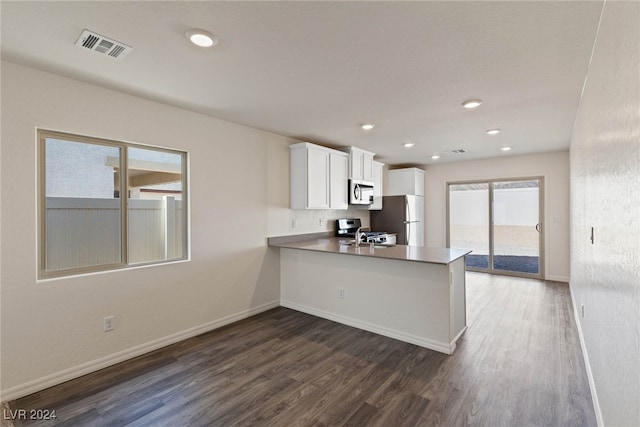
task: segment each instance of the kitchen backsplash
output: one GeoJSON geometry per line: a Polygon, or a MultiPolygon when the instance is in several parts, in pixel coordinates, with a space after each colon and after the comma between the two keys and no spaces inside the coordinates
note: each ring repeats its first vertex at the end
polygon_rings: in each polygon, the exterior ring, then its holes
{"type": "Polygon", "coordinates": [[[335,220],[339,218],[360,218],[362,222],[363,227],[369,227],[369,211],[355,208],[351,208],[347,210],[289,210],[287,225],[283,223],[284,219],[284,215],[280,216],[280,220],[277,229],[271,230],[270,237],[284,235],[290,235],[331,231],[335,231],[335,220]]]}

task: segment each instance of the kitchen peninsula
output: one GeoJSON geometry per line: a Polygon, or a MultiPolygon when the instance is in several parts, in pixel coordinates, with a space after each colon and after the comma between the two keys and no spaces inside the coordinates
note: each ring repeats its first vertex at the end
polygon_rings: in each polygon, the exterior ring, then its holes
{"type": "Polygon", "coordinates": [[[269,246],[280,248],[280,263],[281,305],[296,310],[448,354],[452,354],[456,347],[456,341],[466,329],[465,274],[464,257],[470,251],[455,249],[397,245],[386,247],[363,245],[357,248],[344,239],[321,234],[317,235],[269,237],[269,246]]]}

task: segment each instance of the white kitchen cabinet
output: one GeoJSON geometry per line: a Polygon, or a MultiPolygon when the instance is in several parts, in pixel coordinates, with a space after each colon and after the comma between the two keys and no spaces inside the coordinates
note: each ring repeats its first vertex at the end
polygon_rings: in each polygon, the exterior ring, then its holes
{"type": "Polygon", "coordinates": [[[388,170],[388,188],[385,195],[411,195],[424,196],[424,181],[425,173],[423,170],[416,168],[406,168],[402,169],[388,170]]]}
{"type": "Polygon", "coordinates": [[[290,201],[291,209],[348,209],[347,188],[348,155],[346,153],[309,143],[299,143],[290,146],[290,201]]]}
{"type": "Polygon", "coordinates": [[[363,151],[362,156],[362,162],[363,168],[362,166],[363,175],[362,173],[363,178],[362,179],[366,181],[374,181],[373,174],[373,160],[374,154],[369,152],[363,151]]]}
{"type": "Polygon", "coordinates": [[[383,189],[383,177],[384,163],[373,161],[372,164],[372,180],[374,184],[374,199],[373,204],[369,205],[369,210],[381,210],[383,207],[382,203],[383,189]]]}
{"type": "Polygon", "coordinates": [[[307,182],[307,206],[310,208],[329,208],[329,189],[328,185],[329,179],[329,153],[324,151],[313,148],[307,149],[307,163],[308,167],[307,182]]]}
{"type": "Polygon", "coordinates": [[[349,178],[369,181],[373,181],[373,161],[374,153],[355,147],[349,147],[349,167],[350,165],[349,174],[349,178]]]}
{"type": "Polygon", "coordinates": [[[348,154],[336,151],[332,151],[330,154],[330,187],[329,191],[330,205],[330,209],[348,209],[348,165],[349,159],[348,154]]]}

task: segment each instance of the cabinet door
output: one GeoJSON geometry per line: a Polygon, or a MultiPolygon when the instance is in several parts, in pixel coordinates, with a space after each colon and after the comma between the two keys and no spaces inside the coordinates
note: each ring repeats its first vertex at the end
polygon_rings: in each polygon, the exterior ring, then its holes
{"type": "Polygon", "coordinates": [[[373,174],[373,154],[365,152],[362,155],[362,179],[368,181],[374,181],[373,174]]]}
{"type": "Polygon", "coordinates": [[[349,160],[348,156],[341,155],[332,153],[330,156],[330,209],[348,209],[348,164],[349,160]]]}
{"type": "Polygon", "coordinates": [[[350,177],[354,179],[363,179],[363,155],[364,153],[358,150],[352,150],[350,154],[350,177]]]}
{"type": "Polygon", "coordinates": [[[372,180],[374,184],[374,202],[369,206],[369,210],[381,210],[383,207],[382,203],[383,187],[383,170],[384,164],[379,162],[373,161],[372,180]]]}
{"type": "Polygon", "coordinates": [[[329,208],[329,172],[330,168],[329,159],[329,152],[312,148],[309,148],[307,155],[308,168],[307,179],[307,206],[312,209],[325,208],[329,208]]]}
{"type": "Polygon", "coordinates": [[[405,195],[403,194],[424,196],[424,171],[414,168],[405,169],[389,170],[389,185],[387,195],[405,195]]]}
{"type": "Polygon", "coordinates": [[[413,175],[409,170],[405,169],[400,169],[396,170],[389,170],[389,183],[387,195],[403,195],[407,194],[412,195],[414,194],[414,187],[415,181],[413,175]]]}

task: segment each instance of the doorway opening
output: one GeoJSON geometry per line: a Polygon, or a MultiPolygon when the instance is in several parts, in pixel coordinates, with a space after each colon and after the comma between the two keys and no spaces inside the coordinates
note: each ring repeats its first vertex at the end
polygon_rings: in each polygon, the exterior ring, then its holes
{"type": "Polygon", "coordinates": [[[533,178],[501,179],[447,183],[447,247],[471,249],[473,251],[464,258],[467,270],[528,277],[544,278],[543,191],[544,177],[533,178]]]}

